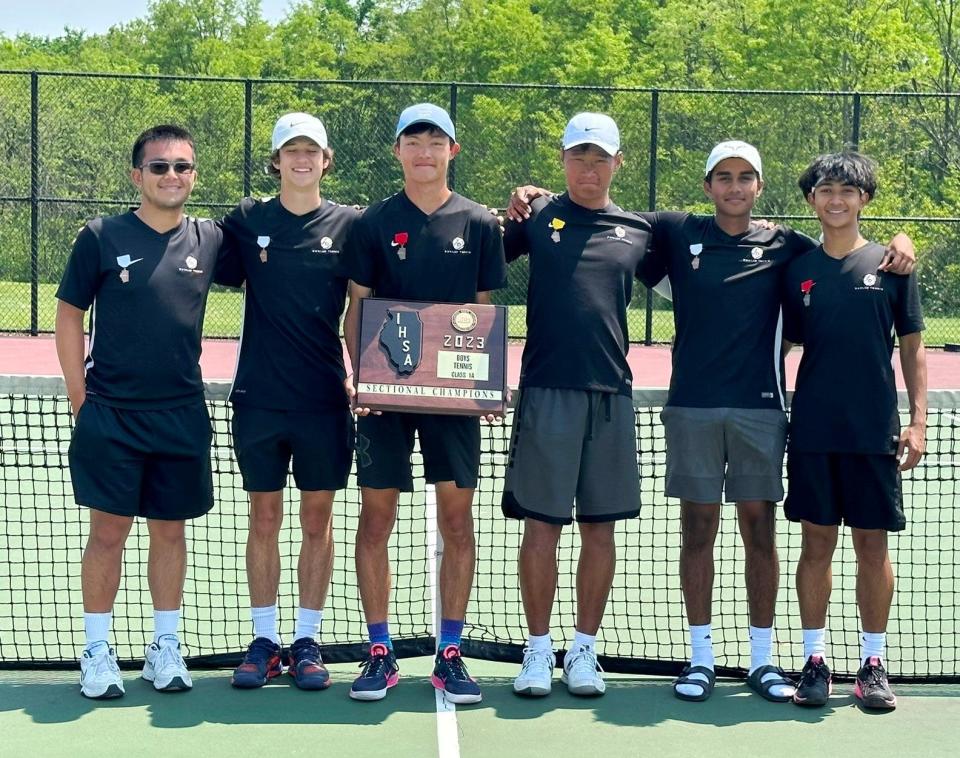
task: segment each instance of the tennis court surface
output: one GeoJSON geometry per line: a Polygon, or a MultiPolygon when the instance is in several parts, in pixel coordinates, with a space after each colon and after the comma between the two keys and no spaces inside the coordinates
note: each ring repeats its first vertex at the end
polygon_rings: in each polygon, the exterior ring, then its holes
{"type": "MultiPolygon", "coordinates": [[[[436,603],[434,505],[424,489],[401,501],[401,516],[392,546],[396,587],[392,627],[402,656],[403,683],[381,704],[357,704],[345,696],[362,650],[364,627],[352,571],[352,543],[360,497],[353,485],[338,496],[336,531],[338,556],[322,632],[328,661],[334,661],[334,687],[323,693],[300,693],[285,679],[261,692],[233,692],[221,667],[234,665],[250,637],[243,555],[247,507],[230,445],[225,383],[207,385],[215,429],[214,458],[218,505],[213,513],[188,528],[192,556],[184,607],[184,638],[197,682],[194,693],[162,696],[135,679],[152,611],[142,568],[146,557],[146,530],[135,530],[128,544],[124,582],[116,609],[115,646],[126,668],[127,696],[114,704],[84,701],[77,692],[77,674],[72,670],[82,643],[79,560],[85,535],[85,514],[73,505],[65,461],[71,421],[59,379],[5,376],[0,382],[0,522],[0,668],[0,710],[4,754],[89,755],[108,734],[112,753],[134,749],[145,755],[284,752],[310,754],[327,749],[363,755],[539,755],[588,750],[679,755],[709,748],[713,754],[829,754],[864,748],[864,740],[900,755],[952,755],[950,734],[960,714],[960,647],[957,572],[960,532],[956,511],[960,432],[960,391],[931,391],[927,457],[904,481],[911,525],[891,542],[899,581],[889,629],[890,666],[901,701],[897,712],[876,719],[853,706],[849,684],[839,684],[829,707],[812,712],[762,701],[736,678],[722,679],[712,700],[700,705],[674,700],[665,677],[677,673],[686,655],[684,614],[677,573],[679,542],[678,505],[663,498],[662,391],[635,391],[644,510],[641,519],[620,526],[618,572],[597,650],[609,674],[609,691],[602,700],[574,700],[557,680],[550,699],[523,701],[509,691],[526,635],[515,574],[520,526],[499,516],[509,426],[484,426],[482,480],[477,495],[478,567],[463,649],[475,659],[470,670],[484,685],[484,704],[454,710],[435,697],[428,683],[436,603]]],[[[734,523],[727,513],[718,539],[714,626],[718,673],[741,677],[749,661],[742,555],[734,523]]],[[[855,671],[858,646],[851,545],[845,539],[838,550],[830,623],[832,662],[840,676],[855,671]]],[[[778,525],[782,565],[776,652],[783,667],[794,671],[803,663],[793,579],[800,533],[782,519],[778,525]]],[[[561,545],[558,600],[552,626],[559,645],[574,623],[572,575],[578,540],[570,529],[561,545]]],[[[296,531],[285,527],[282,539],[281,630],[290,634],[295,603],[296,531]]],[[[960,356],[939,353],[931,363],[931,386],[959,386],[960,356]]],[[[666,350],[646,362],[657,366],[666,350]]]]}

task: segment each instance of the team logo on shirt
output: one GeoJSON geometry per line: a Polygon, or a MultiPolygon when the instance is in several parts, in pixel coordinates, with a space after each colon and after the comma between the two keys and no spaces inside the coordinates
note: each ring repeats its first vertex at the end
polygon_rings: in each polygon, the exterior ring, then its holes
{"type": "Polygon", "coordinates": [[[257,236],[257,244],[261,247],[259,256],[262,263],[266,263],[268,259],[268,254],[267,249],[270,243],[271,239],[269,236],[257,236]]]}
{"type": "Polygon", "coordinates": [[[800,286],[801,292],[803,299],[804,306],[809,307],[811,299],[811,291],[815,284],[815,280],[809,279],[802,282],[800,286]]]}
{"type": "Polygon", "coordinates": [[[882,291],[882,283],[879,274],[873,273],[869,273],[863,276],[862,281],[863,286],[854,288],[857,290],[863,290],[882,291]]]}
{"type": "Polygon", "coordinates": [[[320,241],[320,245],[323,250],[330,250],[333,244],[333,240],[328,236],[324,236],[320,241]]]}
{"type": "Polygon", "coordinates": [[[700,256],[703,250],[703,246],[702,243],[689,244],[689,250],[692,257],[691,266],[693,270],[698,270],[700,266],[700,256]]]}
{"type": "Polygon", "coordinates": [[[606,237],[607,240],[619,242],[632,245],[634,243],[627,236],[626,230],[622,227],[618,225],[613,230],[613,235],[608,234],[606,237]]]}
{"type": "Polygon", "coordinates": [[[751,256],[753,260],[760,260],[763,256],[764,252],[762,248],[758,247],[753,247],[751,250],[751,256]]]}
{"type": "Polygon", "coordinates": [[[420,363],[422,340],[422,323],[416,311],[389,309],[380,333],[379,342],[386,352],[390,361],[398,375],[410,375],[420,363]]]}
{"type": "Polygon", "coordinates": [[[184,260],[185,267],[183,266],[179,267],[178,270],[183,273],[195,274],[199,275],[204,273],[202,269],[197,268],[199,262],[197,258],[192,255],[187,255],[184,260]]]}
{"type": "Polygon", "coordinates": [[[451,242],[452,249],[445,249],[443,253],[450,254],[458,254],[469,255],[472,251],[468,249],[464,249],[465,245],[465,242],[462,237],[456,236],[451,242]]]}
{"type": "Polygon", "coordinates": [[[121,266],[121,270],[119,276],[121,282],[125,284],[129,282],[129,267],[134,264],[143,260],[143,258],[133,259],[127,254],[116,257],[117,264],[121,266]]]}

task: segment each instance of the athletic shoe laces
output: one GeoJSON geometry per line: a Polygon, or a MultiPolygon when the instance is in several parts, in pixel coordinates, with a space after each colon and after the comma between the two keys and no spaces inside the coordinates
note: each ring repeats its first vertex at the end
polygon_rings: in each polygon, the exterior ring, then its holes
{"type": "Polygon", "coordinates": [[[449,673],[449,677],[455,680],[462,681],[469,681],[470,678],[465,665],[458,649],[451,646],[441,652],[441,657],[449,673]]]}
{"type": "Polygon", "coordinates": [[[272,657],[277,654],[277,646],[270,640],[266,638],[258,637],[250,645],[246,654],[244,663],[266,663],[272,657]]]}
{"type": "Polygon", "coordinates": [[[119,675],[119,667],[116,661],[109,651],[94,655],[89,657],[90,661],[88,672],[92,666],[94,677],[98,679],[108,674],[115,675],[119,675]]]}
{"type": "Polygon", "coordinates": [[[821,660],[817,661],[808,661],[806,665],[802,668],[800,686],[805,688],[815,685],[818,679],[825,681],[830,677],[825,663],[821,660]]]}
{"type": "Polygon", "coordinates": [[[290,651],[295,661],[299,662],[305,660],[314,663],[318,662],[320,658],[320,646],[315,640],[306,637],[295,641],[290,651]]]}
{"type": "Polygon", "coordinates": [[[860,678],[864,685],[868,687],[880,687],[882,688],[886,686],[886,673],[882,666],[869,663],[861,670],[860,678]]]}
{"type": "Polygon", "coordinates": [[[171,667],[178,668],[185,668],[185,664],[179,650],[179,645],[168,644],[158,645],[158,653],[156,661],[154,665],[155,670],[159,671],[167,669],[171,667]]]}
{"type": "Polygon", "coordinates": [[[554,661],[554,656],[552,651],[545,651],[526,647],[524,650],[524,657],[521,672],[521,676],[536,672],[544,671],[548,673],[552,672],[554,661]]]}
{"type": "MultiPolygon", "coordinates": [[[[373,677],[386,676],[385,671],[388,667],[388,663],[389,651],[382,653],[373,653],[372,648],[366,659],[362,661],[360,665],[362,670],[361,675],[362,678],[373,677]]],[[[378,646],[385,650],[385,646],[378,646]]]]}
{"type": "Polygon", "coordinates": [[[592,649],[588,647],[582,647],[579,651],[575,653],[567,668],[569,674],[579,676],[592,676],[603,670],[597,661],[596,656],[592,649]]]}

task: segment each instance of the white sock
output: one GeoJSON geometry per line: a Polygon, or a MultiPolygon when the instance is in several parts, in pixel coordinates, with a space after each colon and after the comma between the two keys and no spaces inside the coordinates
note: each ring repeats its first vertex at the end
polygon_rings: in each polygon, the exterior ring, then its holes
{"type": "Polygon", "coordinates": [[[749,673],[753,673],[753,671],[762,666],[772,664],[772,627],[761,628],[750,625],[749,628],[749,636],[751,651],[751,663],[749,673]]]}
{"type": "Polygon", "coordinates": [[[323,609],[316,610],[302,607],[298,607],[296,614],[296,624],[295,628],[294,641],[307,637],[319,642],[319,636],[323,614],[323,609]]]}
{"type": "Polygon", "coordinates": [[[180,609],[166,611],[162,611],[154,609],[154,642],[158,644],[162,637],[172,637],[174,642],[178,642],[178,631],[181,613],[180,609]]]}
{"type": "MultiPolygon", "coordinates": [[[[714,658],[712,646],[712,624],[689,626],[689,635],[691,651],[691,668],[701,666],[714,670],[714,658]]],[[[699,696],[705,689],[701,686],[692,683],[676,685],[676,690],[681,694],[693,697],[699,696]]],[[[695,681],[702,681],[705,685],[708,680],[706,676],[698,672],[688,676],[695,681]]]]}
{"type": "Polygon", "coordinates": [[[528,635],[527,646],[530,649],[538,652],[549,653],[553,653],[553,643],[549,631],[543,635],[528,635]]]}
{"type": "Polygon", "coordinates": [[[802,629],[804,653],[803,651],[804,661],[808,660],[811,656],[818,655],[825,660],[826,657],[825,635],[826,631],[824,627],[817,629],[802,629]]]}
{"type": "MultiPolygon", "coordinates": [[[[751,647],[751,665],[749,673],[751,674],[757,669],[766,665],[773,665],[772,652],[773,627],[761,628],[750,626],[749,632],[751,647]]],[[[792,696],[795,691],[795,686],[786,684],[775,684],[770,686],[769,692],[776,697],[785,697],[792,696]]],[[[779,679],[780,675],[774,672],[768,672],[761,677],[762,683],[779,679]]]]}
{"type": "Polygon", "coordinates": [[[877,657],[883,659],[885,656],[886,636],[886,632],[876,633],[861,632],[861,665],[864,665],[870,657],[877,657]]]}
{"type": "Polygon", "coordinates": [[[251,607],[251,614],[254,630],[254,637],[264,637],[280,645],[281,641],[278,633],[277,618],[277,607],[275,603],[274,605],[261,607],[251,607]]]}
{"type": "Polygon", "coordinates": [[[104,613],[84,613],[85,644],[84,649],[91,652],[100,642],[109,647],[109,636],[112,620],[112,611],[104,613]]]}
{"type": "Polygon", "coordinates": [[[588,635],[575,630],[574,631],[574,639],[570,649],[572,651],[578,650],[587,647],[594,649],[596,644],[596,635],[588,635]]]}

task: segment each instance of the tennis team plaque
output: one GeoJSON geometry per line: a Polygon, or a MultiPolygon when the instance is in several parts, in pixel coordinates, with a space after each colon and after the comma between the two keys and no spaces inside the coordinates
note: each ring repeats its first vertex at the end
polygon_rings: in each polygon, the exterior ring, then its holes
{"type": "Polygon", "coordinates": [[[365,298],[361,301],[359,359],[355,380],[358,406],[381,410],[467,415],[483,415],[503,412],[506,406],[506,307],[494,305],[434,303],[365,298]]]}

